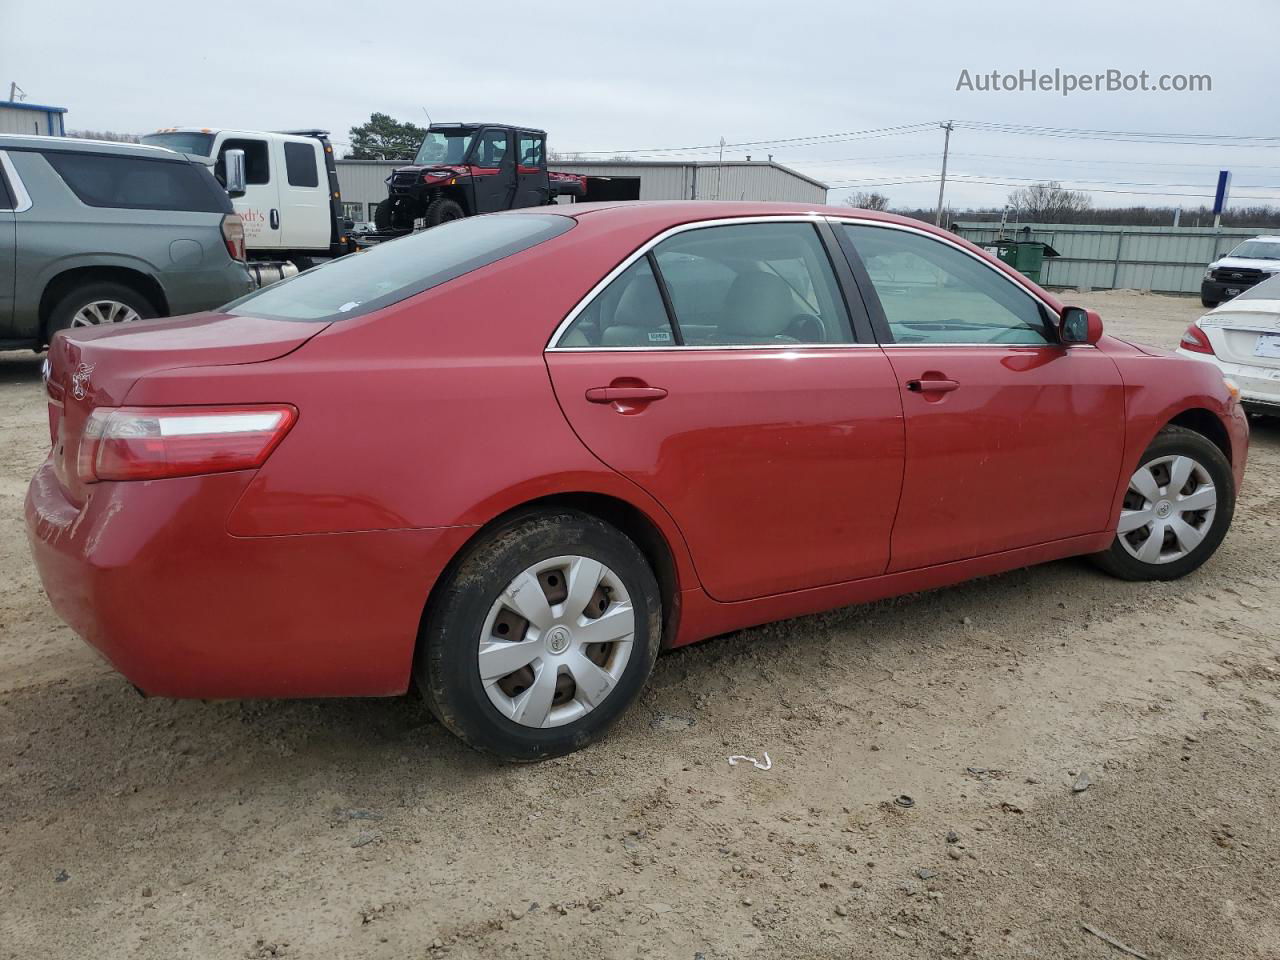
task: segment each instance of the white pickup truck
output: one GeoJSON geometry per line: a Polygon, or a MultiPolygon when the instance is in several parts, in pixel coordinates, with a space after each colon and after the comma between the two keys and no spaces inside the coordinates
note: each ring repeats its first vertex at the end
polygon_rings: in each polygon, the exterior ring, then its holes
{"type": "Polygon", "coordinates": [[[240,151],[244,161],[243,193],[231,190],[233,207],[243,220],[249,269],[258,285],[265,285],[304,270],[319,261],[344,254],[353,249],[345,228],[333,152],[326,130],[259,131],[186,127],[164,128],[141,138],[144,143],[214,160],[214,175],[227,187],[227,151],[240,151]]]}

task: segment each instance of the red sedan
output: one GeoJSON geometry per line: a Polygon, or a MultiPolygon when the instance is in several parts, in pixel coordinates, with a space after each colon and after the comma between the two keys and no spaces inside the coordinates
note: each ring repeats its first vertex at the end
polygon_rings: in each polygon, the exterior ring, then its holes
{"type": "Polygon", "coordinates": [[[415,683],[443,724],[476,747],[521,760],[564,754],[599,736],[638,695],[660,650],[762,622],[934,587],[1072,555],[1092,555],[1104,570],[1129,579],[1177,578],[1202,565],[1226,535],[1246,463],[1248,429],[1234,389],[1213,366],[1104,336],[1098,315],[1059,301],[967,242],[911,220],[869,212],[752,202],[552,206],[458,221],[325,265],[230,304],[219,313],[62,333],[51,346],[47,378],[52,452],[29,486],[28,537],[54,609],[144,693],[173,697],[396,696],[415,683]]]}

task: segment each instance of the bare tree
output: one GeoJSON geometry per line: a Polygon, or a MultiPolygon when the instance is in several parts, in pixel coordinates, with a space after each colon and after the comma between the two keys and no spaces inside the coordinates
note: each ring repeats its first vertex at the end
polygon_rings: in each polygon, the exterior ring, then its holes
{"type": "Polygon", "coordinates": [[[1056,181],[1038,183],[1013,191],[1009,195],[1009,203],[1017,212],[1017,217],[1020,221],[1036,223],[1070,223],[1078,221],[1091,207],[1091,201],[1087,193],[1065,189],[1056,181]]]}
{"type": "Polygon", "coordinates": [[[887,196],[877,192],[858,191],[851,194],[846,198],[846,204],[855,208],[879,211],[887,210],[890,202],[887,196]]]}
{"type": "Polygon", "coordinates": [[[126,143],[137,143],[141,141],[137,134],[119,133],[108,131],[80,130],[71,130],[66,132],[66,136],[73,138],[126,143]]]}

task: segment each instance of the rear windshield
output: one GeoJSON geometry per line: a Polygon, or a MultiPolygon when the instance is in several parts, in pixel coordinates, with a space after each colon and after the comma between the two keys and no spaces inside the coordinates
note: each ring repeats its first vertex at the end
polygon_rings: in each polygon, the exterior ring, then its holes
{"type": "Polygon", "coordinates": [[[340,258],[244,297],[223,309],[230,314],[290,320],[327,321],[363,315],[395,303],[563,234],[573,226],[573,219],[557,215],[496,215],[458,220],[376,246],[369,251],[340,258]]]}
{"type": "Polygon", "coordinates": [[[163,147],[177,152],[203,156],[210,156],[214,138],[214,134],[194,132],[173,132],[147,135],[141,138],[141,143],[149,145],[163,147]]]}
{"type": "Polygon", "coordinates": [[[231,213],[233,209],[225,192],[220,189],[209,170],[192,162],[78,152],[44,152],[44,157],[82,202],[93,207],[221,213],[231,213]]]}

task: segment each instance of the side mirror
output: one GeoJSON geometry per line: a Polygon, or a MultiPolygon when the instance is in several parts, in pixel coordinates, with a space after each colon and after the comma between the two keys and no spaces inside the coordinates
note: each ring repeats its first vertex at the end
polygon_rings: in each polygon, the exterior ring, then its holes
{"type": "Polygon", "coordinates": [[[1099,341],[1103,333],[1103,325],[1100,315],[1095,311],[1079,307],[1069,306],[1062,309],[1058,322],[1058,330],[1060,342],[1065,345],[1085,344],[1092,345],[1099,341]]]}
{"type": "Polygon", "coordinates": [[[224,157],[226,181],[226,190],[229,196],[234,199],[244,196],[246,189],[246,164],[244,151],[240,149],[230,149],[225,152],[224,157]]]}

